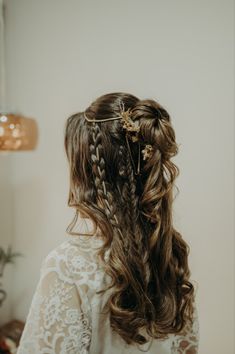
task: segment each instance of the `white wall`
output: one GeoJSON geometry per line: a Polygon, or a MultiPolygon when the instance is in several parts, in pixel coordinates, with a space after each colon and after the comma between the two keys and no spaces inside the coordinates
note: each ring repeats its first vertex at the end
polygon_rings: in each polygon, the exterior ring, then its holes
{"type": "MultiPolygon", "coordinates": [[[[13,222],[14,218],[13,211],[13,195],[11,177],[11,156],[6,152],[0,152],[0,246],[5,252],[8,246],[12,244],[13,232],[13,222]]],[[[3,278],[0,277],[0,288],[5,290],[7,293],[7,297],[0,308],[0,325],[7,321],[11,315],[11,280],[14,269],[15,271],[15,265],[7,264],[4,269],[3,278]]]]}
{"type": "Polygon", "coordinates": [[[121,0],[117,1],[7,0],[7,34],[8,94],[9,102],[21,112],[38,119],[40,138],[38,149],[33,152],[13,154],[14,226],[14,248],[25,253],[25,259],[20,260],[14,274],[12,300],[14,317],[25,319],[38,278],[40,262],[50,249],[63,240],[66,227],[73,214],[67,206],[68,178],[67,164],[63,148],[63,128],[66,117],[74,111],[84,110],[91,101],[102,94],[113,91],[126,91],[143,98],[155,98],[168,109],[172,119],[181,148],[176,160],[181,172],[176,183],[180,191],[175,203],[175,222],[191,247],[190,263],[193,277],[199,284],[198,299],[201,337],[200,354],[233,354],[234,312],[233,262],[234,250],[234,196],[233,171],[234,137],[233,34],[233,2],[229,0],[202,0],[154,1],[121,0]]]}
{"type": "MultiPolygon", "coordinates": [[[[14,218],[13,211],[13,197],[11,175],[11,164],[12,156],[8,152],[0,151],[0,248],[6,252],[8,246],[12,244],[13,232],[13,222],[14,218]]],[[[0,307],[0,325],[8,320],[11,316],[11,286],[12,270],[13,272],[12,266],[8,263],[5,267],[3,271],[3,277],[0,276],[0,288],[7,292],[7,297],[0,307]]],[[[4,73],[0,69],[0,113],[4,105],[4,95],[2,84],[4,81],[4,73]]],[[[2,45],[1,40],[4,35],[3,26],[0,25],[0,46],[2,45]]],[[[0,18],[4,17],[2,11],[3,13],[2,1],[0,0],[0,18]]],[[[4,55],[0,48],[0,65],[3,61],[4,55]]]]}

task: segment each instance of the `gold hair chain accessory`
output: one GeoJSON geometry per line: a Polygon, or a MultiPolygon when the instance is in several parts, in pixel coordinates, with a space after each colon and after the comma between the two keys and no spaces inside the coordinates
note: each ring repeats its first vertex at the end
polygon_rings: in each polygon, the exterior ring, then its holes
{"type": "MultiPolygon", "coordinates": [[[[135,124],[131,117],[131,110],[129,107],[126,111],[124,108],[124,104],[122,101],[120,104],[120,115],[118,116],[108,118],[104,119],[89,119],[84,112],[84,116],[87,121],[90,122],[104,122],[113,120],[120,119],[123,127],[126,131],[126,140],[128,148],[133,165],[134,167],[135,165],[133,159],[129,142],[128,137],[133,141],[131,142],[138,142],[138,158],[137,173],[135,170],[135,175],[139,175],[140,173],[140,145],[139,136],[138,134],[140,130],[140,126],[135,124]]],[[[151,157],[153,152],[153,148],[151,144],[146,144],[143,150],[141,150],[141,151],[143,155],[143,160],[146,160],[151,157]]]]}

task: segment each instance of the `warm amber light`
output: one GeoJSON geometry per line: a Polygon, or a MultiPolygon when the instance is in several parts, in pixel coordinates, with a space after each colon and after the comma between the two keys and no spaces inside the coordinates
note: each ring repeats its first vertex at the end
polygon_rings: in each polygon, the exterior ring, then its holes
{"type": "Polygon", "coordinates": [[[8,151],[25,150],[33,150],[36,148],[38,139],[38,131],[37,124],[35,120],[31,118],[27,118],[21,115],[12,113],[0,113],[0,150],[8,151]]]}

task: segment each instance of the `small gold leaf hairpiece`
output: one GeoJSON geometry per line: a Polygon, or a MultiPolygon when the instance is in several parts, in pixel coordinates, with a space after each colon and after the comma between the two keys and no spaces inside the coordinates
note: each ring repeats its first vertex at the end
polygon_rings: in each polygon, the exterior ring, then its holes
{"type": "Polygon", "coordinates": [[[143,160],[146,160],[152,156],[153,148],[151,144],[147,144],[146,146],[145,144],[145,147],[142,151],[143,156],[143,160]]]}
{"type": "Polygon", "coordinates": [[[139,140],[138,135],[140,128],[139,126],[135,124],[131,117],[131,110],[129,107],[126,111],[124,108],[124,105],[122,101],[120,105],[120,110],[121,120],[123,127],[127,132],[131,138],[133,142],[135,142],[139,140]]]}

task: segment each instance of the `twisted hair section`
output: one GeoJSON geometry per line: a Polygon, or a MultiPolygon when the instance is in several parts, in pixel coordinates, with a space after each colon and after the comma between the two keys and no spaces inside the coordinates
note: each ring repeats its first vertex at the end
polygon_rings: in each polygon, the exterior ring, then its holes
{"type": "MultiPolygon", "coordinates": [[[[100,292],[112,289],[106,308],[110,313],[111,327],[128,343],[145,343],[151,338],[165,338],[171,333],[180,333],[193,318],[194,287],[190,279],[190,272],[188,264],[189,247],[179,232],[174,228],[172,219],[175,181],[180,169],[170,160],[178,153],[178,146],[175,139],[175,133],[168,112],[155,100],[141,100],[131,94],[121,93],[112,93],[101,96],[86,109],[86,116],[90,119],[102,119],[102,122],[89,122],[85,120],[83,112],[73,115],[67,120],[65,132],[65,146],[70,168],[70,187],[68,204],[78,212],[86,215],[94,221],[95,230],[99,229],[104,240],[100,253],[105,269],[112,279],[110,286],[100,292]],[[141,160],[140,166],[141,174],[135,176],[133,162],[127,147],[125,133],[119,120],[103,121],[107,117],[119,115],[120,102],[124,102],[126,109],[130,108],[132,120],[139,125],[139,140],[142,150],[146,144],[152,144],[153,152],[147,160],[141,160]],[[104,256],[106,250],[110,250],[108,260],[104,256]],[[145,334],[141,333],[144,328],[145,334]]],[[[133,160],[137,161],[139,151],[136,142],[129,141],[133,160]]]]}

